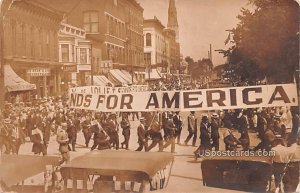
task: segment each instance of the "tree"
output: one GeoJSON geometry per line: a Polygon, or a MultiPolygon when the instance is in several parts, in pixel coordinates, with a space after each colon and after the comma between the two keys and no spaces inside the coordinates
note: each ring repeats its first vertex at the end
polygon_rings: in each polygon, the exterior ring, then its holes
{"type": "Polygon", "coordinates": [[[254,82],[258,79],[262,79],[265,75],[271,83],[284,83],[293,81],[295,71],[298,67],[299,41],[299,15],[298,4],[292,0],[249,0],[250,3],[255,6],[254,12],[243,8],[241,10],[241,14],[237,16],[239,23],[234,29],[230,30],[230,32],[233,36],[232,42],[234,45],[227,50],[219,50],[228,59],[228,63],[235,72],[240,81],[254,82]]]}
{"type": "Polygon", "coordinates": [[[191,74],[194,64],[194,62],[193,58],[192,58],[189,56],[188,55],[185,59],[185,60],[188,64],[188,73],[191,74]]]}

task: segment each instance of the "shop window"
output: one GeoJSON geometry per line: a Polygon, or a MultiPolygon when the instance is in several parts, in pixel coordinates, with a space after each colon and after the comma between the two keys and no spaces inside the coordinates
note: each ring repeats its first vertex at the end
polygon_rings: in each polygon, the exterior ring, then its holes
{"type": "Polygon", "coordinates": [[[96,11],[86,11],[88,12],[84,12],[83,16],[85,17],[83,19],[84,23],[83,21],[84,25],[84,28],[87,33],[98,33],[99,31],[99,19],[98,12],[96,11]]]}

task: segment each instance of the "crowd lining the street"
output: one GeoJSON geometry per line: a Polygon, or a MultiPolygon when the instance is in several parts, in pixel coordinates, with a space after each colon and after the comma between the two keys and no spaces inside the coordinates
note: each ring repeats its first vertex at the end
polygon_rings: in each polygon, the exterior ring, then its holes
{"type": "Polygon", "coordinates": [[[295,189],[295,185],[299,184],[299,179],[289,177],[299,174],[299,166],[300,154],[299,156],[300,140],[298,136],[298,146],[297,141],[299,122],[299,118],[298,111],[287,107],[219,111],[202,113],[201,120],[197,121],[199,116],[195,112],[191,111],[187,119],[187,125],[182,124],[184,121],[179,112],[156,112],[108,113],[68,109],[67,99],[51,97],[28,104],[22,102],[15,104],[6,104],[5,109],[1,113],[0,133],[1,151],[7,154],[18,154],[21,145],[30,141],[32,142],[32,153],[39,155],[47,155],[47,150],[49,142],[51,136],[56,136],[59,148],[62,158],[61,163],[69,161],[70,157],[69,151],[76,151],[77,141],[77,135],[83,134],[85,141],[85,147],[91,150],[116,149],[130,149],[129,144],[132,129],[137,129],[138,141],[138,147],[135,151],[150,151],[157,146],[159,151],[163,151],[171,145],[171,153],[175,152],[175,144],[183,145],[187,145],[192,138],[192,145],[196,146],[198,135],[198,131],[200,131],[200,145],[194,153],[196,157],[201,157],[206,150],[220,151],[219,139],[221,136],[225,145],[225,150],[245,150],[243,151],[273,150],[278,151],[273,161],[275,181],[276,186],[279,186],[282,176],[283,171],[288,174],[284,181],[287,182],[285,186],[287,192],[295,189]],[[252,149],[250,143],[249,132],[256,132],[261,142],[252,149]],[[185,140],[182,140],[181,133],[182,129],[187,129],[189,134],[185,140]],[[131,124],[136,118],[141,122],[137,128],[132,128],[131,124]],[[119,130],[122,130],[124,141],[120,142],[119,130]],[[224,133],[220,134],[218,129],[222,127],[227,128],[224,133]],[[233,132],[238,131],[239,137],[233,132]],[[290,167],[285,167],[288,162],[290,167]],[[293,152],[287,155],[286,152],[293,152]]]}

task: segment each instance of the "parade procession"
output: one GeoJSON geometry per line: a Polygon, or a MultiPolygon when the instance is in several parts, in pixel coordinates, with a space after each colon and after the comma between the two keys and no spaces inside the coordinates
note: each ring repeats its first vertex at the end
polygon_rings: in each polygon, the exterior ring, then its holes
{"type": "Polygon", "coordinates": [[[299,72],[299,5],[292,0],[226,0],[192,0],[188,1],[178,0],[0,0],[0,193],[137,193],[148,192],[185,193],[208,192],[246,192],[289,193],[300,192],[300,160],[299,103],[300,99],[299,72]]]}

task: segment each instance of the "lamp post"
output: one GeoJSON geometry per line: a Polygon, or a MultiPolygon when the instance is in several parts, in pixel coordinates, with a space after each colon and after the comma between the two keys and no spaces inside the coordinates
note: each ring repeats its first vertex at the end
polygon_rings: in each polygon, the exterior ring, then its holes
{"type": "Polygon", "coordinates": [[[3,92],[0,92],[0,109],[3,109],[4,107],[4,97],[5,91],[4,93],[5,88],[4,81],[4,41],[4,21],[3,23],[4,17],[4,11],[3,4],[4,0],[0,0],[0,90],[3,92]]]}

